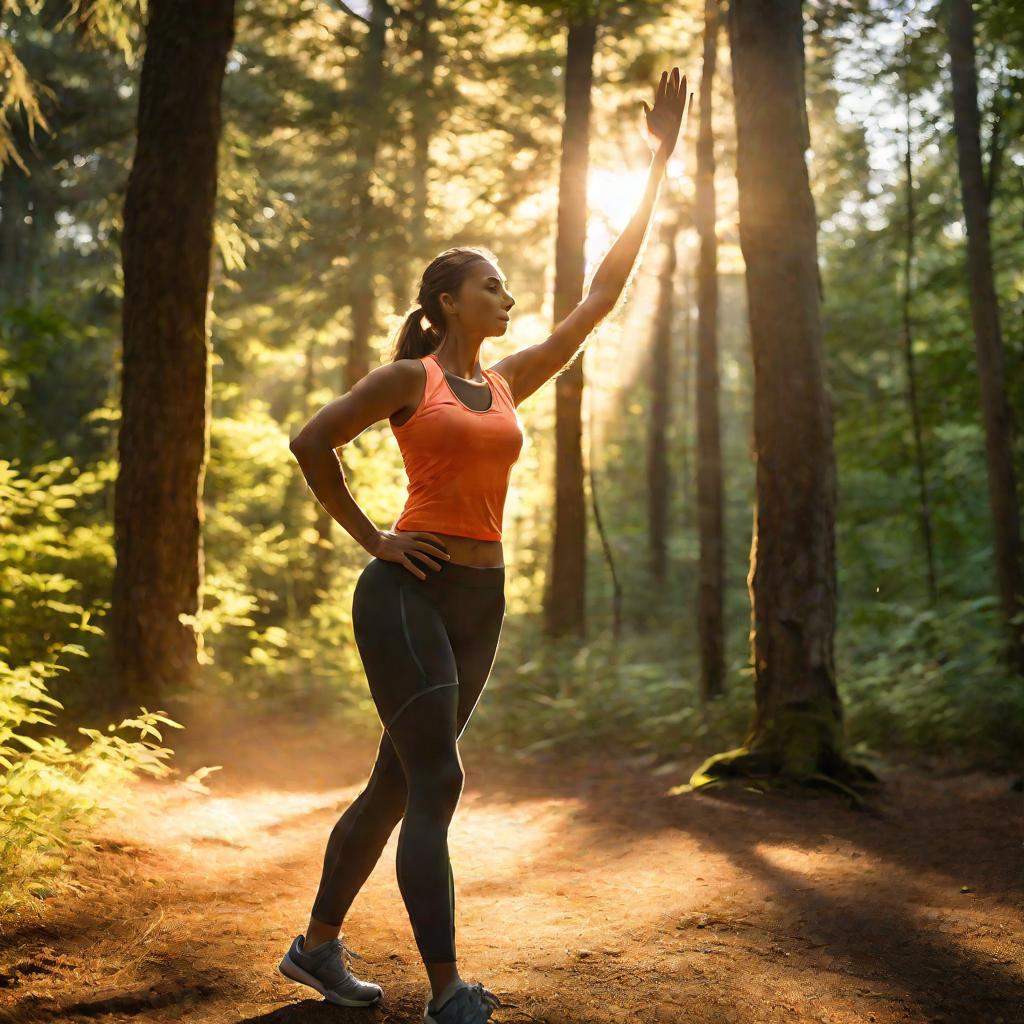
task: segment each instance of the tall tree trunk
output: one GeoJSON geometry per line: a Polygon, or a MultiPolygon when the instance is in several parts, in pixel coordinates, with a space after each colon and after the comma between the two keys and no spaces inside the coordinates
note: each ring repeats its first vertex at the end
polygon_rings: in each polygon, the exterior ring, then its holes
{"type": "Polygon", "coordinates": [[[836,611],[836,579],[834,525],[837,498],[831,408],[824,377],[815,212],[804,155],[809,143],[805,106],[801,0],[731,0],[728,16],[736,111],[740,238],[745,263],[754,370],[753,444],[756,463],[756,506],[749,578],[756,712],[743,747],[711,757],[691,778],[692,786],[733,775],[826,780],[850,793],[843,780],[871,774],[848,763],[843,753],[842,711],[835,680],[833,648],[836,611]]]}
{"type": "Polygon", "coordinates": [[[388,24],[393,15],[391,4],[378,0],[370,6],[371,10],[364,52],[360,56],[354,84],[354,108],[360,111],[360,125],[355,134],[354,145],[356,161],[352,190],[355,196],[354,231],[351,242],[351,269],[348,288],[352,314],[352,334],[344,370],[343,391],[347,391],[370,370],[370,339],[375,328],[376,297],[375,290],[379,242],[379,235],[372,189],[372,176],[376,166],[379,143],[381,119],[384,115],[384,82],[388,24]]]}
{"type": "MultiPolygon", "coordinates": [[[[549,636],[586,635],[585,610],[586,524],[581,437],[582,429],[583,351],[555,379],[556,401],[556,441],[554,537],[545,596],[545,631],[549,636]]],[[[584,280],[587,213],[587,183],[593,58],[596,44],[597,22],[593,16],[580,15],[569,23],[565,78],[565,108],[560,167],[555,286],[553,318],[556,325],[581,301],[584,280]]]]}
{"type": "Polygon", "coordinates": [[[34,183],[38,168],[38,159],[30,144],[22,144],[19,133],[15,133],[18,137],[18,150],[27,167],[34,172],[31,176],[14,161],[8,161],[0,170],[0,307],[27,305],[30,293],[35,292],[38,276],[38,235],[35,216],[38,197],[34,183]]]}
{"type": "Polygon", "coordinates": [[[1009,662],[1024,675],[1024,567],[1022,563],[1021,527],[1013,459],[1013,420],[1006,387],[999,312],[992,263],[989,225],[988,188],[982,165],[974,49],[973,14],[970,0],[949,0],[949,42],[954,120],[962,198],[967,230],[967,256],[971,310],[986,441],[987,476],[992,514],[998,588],[1007,630],[1009,662]],[[1023,616],[1015,625],[1011,620],[1016,616],[1023,616]]]}
{"type": "Polygon", "coordinates": [[[679,421],[683,424],[680,441],[680,513],[679,526],[682,531],[690,531],[694,528],[693,509],[695,503],[690,458],[694,444],[690,428],[693,419],[691,412],[695,404],[693,397],[693,385],[694,367],[696,361],[694,349],[695,335],[692,316],[694,267],[695,263],[688,248],[682,276],[683,322],[683,340],[680,375],[681,405],[679,421]]]}
{"type": "MultiPolygon", "coordinates": [[[[415,11],[415,44],[421,55],[419,70],[420,87],[412,98],[413,120],[411,131],[413,146],[412,200],[409,221],[409,253],[413,260],[425,261],[429,257],[428,221],[429,197],[430,141],[438,130],[437,122],[441,113],[436,108],[435,94],[436,74],[440,58],[438,42],[431,25],[439,16],[439,0],[420,0],[415,11]]],[[[406,262],[406,266],[416,266],[411,260],[406,262]]],[[[413,294],[408,294],[408,302],[413,301],[413,294]]]]}
{"type": "Polygon", "coordinates": [[[122,387],[119,441],[120,468],[115,491],[115,538],[117,557],[112,599],[112,639],[121,699],[130,704],[161,702],[168,688],[186,685],[193,678],[201,635],[178,617],[199,611],[202,574],[202,486],[209,441],[210,360],[207,326],[210,261],[217,180],[217,151],[221,125],[220,101],[226,58],[234,32],[234,0],[150,0],[141,78],[136,149],[125,200],[122,251],[124,274],[122,387]]]}
{"type": "Polygon", "coordinates": [[[675,248],[681,220],[678,213],[675,217],[662,223],[659,231],[662,254],[658,275],[658,295],[650,363],[651,408],[650,412],[647,459],[647,501],[649,567],[652,578],[660,586],[667,578],[669,516],[671,489],[668,449],[671,415],[671,388],[673,371],[671,356],[674,322],[674,292],[677,264],[675,248]]]}
{"type": "MultiPolygon", "coordinates": [[[[906,119],[905,179],[906,187],[906,248],[903,277],[902,316],[903,345],[907,380],[907,397],[911,418],[914,446],[914,455],[919,494],[919,515],[922,540],[925,552],[929,603],[934,606],[937,600],[937,589],[932,524],[927,473],[927,464],[917,389],[917,375],[913,347],[913,329],[912,316],[913,282],[912,278],[915,250],[916,210],[914,200],[911,101],[909,86],[904,83],[906,119]]],[[[909,71],[909,51],[906,64],[909,71]]]]}
{"type": "Polygon", "coordinates": [[[701,244],[697,275],[698,307],[696,417],[697,439],[697,505],[700,549],[697,606],[701,667],[700,690],[703,701],[722,694],[724,675],[724,579],[723,478],[720,432],[718,347],[717,335],[718,303],[715,169],[712,112],[718,36],[718,19],[715,0],[706,0],[702,75],[700,86],[700,113],[695,190],[695,221],[701,244]]]}

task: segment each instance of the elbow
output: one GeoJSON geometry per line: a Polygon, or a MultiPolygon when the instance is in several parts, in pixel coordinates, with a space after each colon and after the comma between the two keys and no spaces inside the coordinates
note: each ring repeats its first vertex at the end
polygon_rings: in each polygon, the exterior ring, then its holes
{"type": "Polygon", "coordinates": [[[304,428],[289,442],[289,448],[296,460],[302,465],[308,462],[322,451],[335,453],[338,446],[331,443],[330,439],[326,438],[323,434],[304,428]]]}
{"type": "Polygon", "coordinates": [[[289,443],[289,449],[298,462],[302,462],[307,457],[311,447],[311,443],[309,437],[304,431],[300,431],[289,443]]]}

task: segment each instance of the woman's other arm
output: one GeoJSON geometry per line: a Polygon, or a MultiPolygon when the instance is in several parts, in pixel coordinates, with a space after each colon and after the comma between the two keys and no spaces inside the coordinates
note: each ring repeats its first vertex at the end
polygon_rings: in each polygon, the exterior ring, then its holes
{"type": "Polygon", "coordinates": [[[397,363],[390,363],[373,370],[353,386],[348,393],[329,402],[316,412],[291,441],[289,447],[298,462],[308,485],[321,506],[370,554],[374,554],[379,541],[380,532],[357,504],[351,494],[335,450],[348,443],[370,425],[392,414],[401,403],[402,373],[397,363]]]}
{"type": "Polygon", "coordinates": [[[350,492],[335,450],[351,441],[370,425],[390,416],[414,402],[422,384],[423,370],[415,366],[415,360],[398,360],[373,369],[342,397],[332,400],[315,413],[290,443],[289,447],[299,464],[307,483],[320,504],[362,547],[377,558],[400,563],[421,580],[425,577],[417,562],[438,571],[440,565],[427,555],[448,561],[449,555],[442,541],[436,535],[422,531],[395,533],[378,529],[358,506],[350,492]]]}

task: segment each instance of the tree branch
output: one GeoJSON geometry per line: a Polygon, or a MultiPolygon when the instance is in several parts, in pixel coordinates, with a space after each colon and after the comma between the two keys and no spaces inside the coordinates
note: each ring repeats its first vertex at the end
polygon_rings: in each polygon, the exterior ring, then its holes
{"type": "Polygon", "coordinates": [[[328,0],[333,4],[352,17],[370,27],[371,21],[354,11],[342,0],[328,0]]]}

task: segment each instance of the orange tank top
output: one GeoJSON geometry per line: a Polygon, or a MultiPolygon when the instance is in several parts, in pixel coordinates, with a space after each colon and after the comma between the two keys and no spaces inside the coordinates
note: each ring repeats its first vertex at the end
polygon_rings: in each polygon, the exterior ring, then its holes
{"type": "Polygon", "coordinates": [[[405,506],[393,529],[431,531],[483,540],[500,540],[505,500],[512,466],[518,460],[523,444],[522,425],[507,381],[496,371],[482,370],[492,394],[490,407],[482,412],[469,408],[455,394],[435,353],[420,358],[426,372],[424,395],[412,416],[401,425],[392,425],[408,475],[408,492],[405,506]]]}

